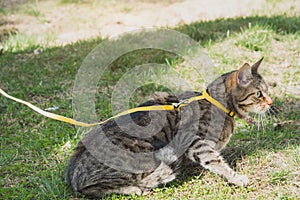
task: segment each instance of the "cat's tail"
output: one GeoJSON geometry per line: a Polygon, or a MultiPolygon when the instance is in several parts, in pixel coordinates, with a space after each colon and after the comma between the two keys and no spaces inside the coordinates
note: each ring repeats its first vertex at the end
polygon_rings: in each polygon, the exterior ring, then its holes
{"type": "Polygon", "coordinates": [[[75,152],[71,158],[66,168],[65,173],[65,182],[69,185],[76,191],[78,190],[77,184],[75,182],[73,178],[74,177],[74,173],[75,169],[77,166],[77,158],[79,158],[81,153],[82,154],[85,150],[85,148],[81,141],[79,143],[75,151],[75,152]]]}

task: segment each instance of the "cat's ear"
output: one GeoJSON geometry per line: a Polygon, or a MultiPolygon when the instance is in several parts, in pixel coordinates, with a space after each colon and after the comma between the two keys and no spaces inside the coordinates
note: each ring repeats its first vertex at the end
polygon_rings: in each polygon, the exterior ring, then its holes
{"type": "Polygon", "coordinates": [[[251,66],[247,63],[245,63],[237,72],[237,83],[238,85],[243,87],[247,87],[252,80],[251,66]]]}
{"type": "Polygon", "coordinates": [[[259,65],[260,67],[261,62],[263,61],[264,57],[261,58],[261,59],[251,66],[251,69],[252,73],[259,73],[257,72],[259,65]]]}

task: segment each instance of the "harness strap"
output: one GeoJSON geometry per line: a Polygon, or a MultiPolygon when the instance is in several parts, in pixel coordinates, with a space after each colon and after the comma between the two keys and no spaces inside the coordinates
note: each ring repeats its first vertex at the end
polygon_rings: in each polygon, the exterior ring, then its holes
{"type": "Polygon", "coordinates": [[[187,106],[189,103],[203,99],[205,99],[222,110],[229,115],[229,116],[234,117],[235,113],[231,111],[226,108],[220,103],[209,95],[206,90],[203,91],[201,95],[189,98],[190,99],[183,100],[178,103],[174,103],[171,105],[156,105],[152,106],[136,107],[120,113],[105,120],[105,121],[93,123],[86,123],[74,120],[74,119],[66,117],[45,111],[35,106],[30,103],[20,99],[14,97],[9,95],[0,88],[0,93],[5,97],[25,105],[27,106],[38,113],[45,116],[46,117],[71,124],[84,127],[90,127],[103,124],[104,123],[112,119],[129,114],[136,112],[143,111],[152,111],[167,110],[165,111],[179,109],[184,106],[187,106]]]}
{"type": "Polygon", "coordinates": [[[206,90],[204,90],[202,94],[205,98],[207,100],[211,103],[216,106],[222,110],[227,114],[232,117],[234,117],[235,113],[232,111],[223,106],[222,104],[213,98],[208,94],[206,90]]]}

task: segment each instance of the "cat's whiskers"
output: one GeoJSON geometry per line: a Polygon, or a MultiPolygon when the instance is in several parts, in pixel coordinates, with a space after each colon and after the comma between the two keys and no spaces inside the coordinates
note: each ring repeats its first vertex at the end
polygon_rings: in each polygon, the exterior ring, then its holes
{"type": "Polygon", "coordinates": [[[268,116],[270,120],[275,119],[275,122],[278,118],[278,116],[279,110],[275,107],[270,107],[267,111],[268,116]]]}
{"type": "Polygon", "coordinates": [[[265,113],[255,113],[254,118],[256,119],[257,125],[257,127],[256,125],[258,131],[262,131],[260,130],[264,131],[266,124],[266,122],[267,118],[265,113]]]}
{"type": "Polygon", "coordinates": [[[277,115],[276,115],[277,113],[270,108],[264,113],[258,115],[260,115],[260,119],[262,128],[262,130],[265,130],[270,122],[272,122],[274,119],[275,117],[275,121],[277,119],[277,115]]]}
{"type": "Polygon", "coordinates": [[[276,119],[277,117],[275,111],[274,112],[271,108],[266,111],[266,116],[270,121],[272,118],[273,115],[276,119]]]}
{"type": "Polygon", "coordinates": [[[258,114],[259,118],[259,121],[261,125],[261,130],[259,131],[263,130],[262,131],[264,130],[263,124],[264,126],[263,122],[263,119],[262,114],[258,114]]]}
{"type": "Polygon", "coordinates": [[[273,125],[279,121],[279,112],[278,108],[277,110],[275,109],[274,111],[273,107],[272,107],[268,109],[268,115],[269,121],[273,123],[273,125]]]}
{"type": "Polygon", "coordinates": [[[264,112],[263,114],[261,114],[262,128],[263,132],[265,130],[266,126],[266,116],[264,112]]]}
{"type": "Polygon", "coordinates": [[[259,114],[257,113],[254,114],[254,119],[256,119],[255,122],[256,120],[256,125],[258,132],[260,129],[260,121],[259,114]]]}

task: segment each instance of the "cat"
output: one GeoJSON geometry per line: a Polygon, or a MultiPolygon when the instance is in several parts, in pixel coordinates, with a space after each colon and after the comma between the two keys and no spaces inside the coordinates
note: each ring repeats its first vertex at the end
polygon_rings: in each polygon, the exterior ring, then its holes
{"type": "MultiPolygon", "coordinates": [[[[195,162],[218,175],[223,177],[230,183],[242,187],[250,184],[247,176],[236,173],[224,160],[220,153],[229,141],[235,126],[234,117],[227,114],[222,110],[206,100],[202,99],[188,104],[178,109],[167,111],[136,112],[107,122],[91,130],[79,143],[66,169],[66,181],[76,193],[81,193],[87,196],[100,198],[106,195],[114,193],[125,194],[130,194],[134,193],[138,195],[167,183],[175,179],[186,160],[195,162]],[[151,124],[152,129],[159,130],[154,133],[138,131],[137,126],[144,128],[151,124]],[[127,131],[131,131],[129,135],[127,131]],[[132,132],[136,132],[135,136],[132,132]]],[[[222,75],[207,86],[207,93],[227,108],[235,113],[238,118],[246,119],[249,112],[264,113],[271,107],[272,101],[268,94],[268,88],[266,83],[257,71],[263,58],[251,66],[247,63],[237,70],[222,75]]],[[[185,92],[179,96],[167,95],[159,96],[140,105],[140,106],[163,105],[168,105],[202,94],[198,92],[185,92]]]]}

